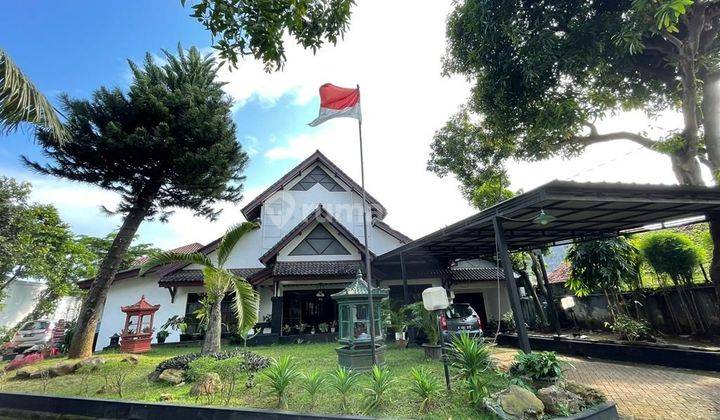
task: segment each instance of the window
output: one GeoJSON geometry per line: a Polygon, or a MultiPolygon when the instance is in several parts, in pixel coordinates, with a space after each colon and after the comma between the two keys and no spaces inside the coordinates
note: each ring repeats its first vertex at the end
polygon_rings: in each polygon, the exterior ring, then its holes
{"type": "Polygon", "coordinates": [[[321,168],[316,167],[307,175],[291,188],[291,190],[298,191],[306,191],[312,188],[315,184],[319,183],[329,191],[335,192],[338,191],[345,191],[345,189],[341,186],[329,175],[321,168]]]}
{"type": "Polygon", "coordinates": [[[350,253],[323,225],[318,224],[295,249],[292,250],[289,255],[294,256],[321,255],[349,255],[350,253]]]}

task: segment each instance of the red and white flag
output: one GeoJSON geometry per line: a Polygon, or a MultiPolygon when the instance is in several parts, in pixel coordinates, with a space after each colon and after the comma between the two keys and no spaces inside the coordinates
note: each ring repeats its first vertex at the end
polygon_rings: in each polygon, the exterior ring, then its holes
{"type": "Polygon", "coordinates": [[[360,96],[359,88],[343,88],[327,83],[321,86],[319,90],[321,101],[319,114],[317,118],[308,124],[311,126],[316,126],[330,119],[342,117],[354,118],[361,121],[360,96]]]}

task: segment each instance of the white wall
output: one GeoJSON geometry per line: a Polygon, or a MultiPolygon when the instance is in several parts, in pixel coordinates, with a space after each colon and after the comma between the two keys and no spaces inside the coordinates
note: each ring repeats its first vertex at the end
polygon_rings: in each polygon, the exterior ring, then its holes
{"type": "MultiPolygon", "coordinates": [[[[109,344],[110,337],[116,333],[120,333],[125,324],[126,315],[120,310],[121,306],[127,306],[137,303],[143,294],[148,302],[153,305],[160,304],[160,309],[155,313],[153,327],[156,332],[160,330],[160,326],[166,322],[169,318],[175,315],[184,316],[188,293],[201,291],[202,287],[178,287],[174,303],[171,303],[171,298],[168,288],[159,287],[155,276],[150,275],[142,278],[125,279],[114,282],[111,287],[104,305],[95,351],[98,351],[109,344]]],[[[179,342],[179,332],[170,330],[170,334],[166,342],[179,342]]],[[[157,340],[153,334],[153,344],[157,340]]]]}
{"type": "MultiPolygon", "coordinates": [[[[42,282],[21,280],[15,280],[7,287],[7,295],[0,313],[0,326],[9,327],[13,327],[33,310],[42,292],[46,289],[46,285],[42,282]]],[[[60,319],[71,320],[76,319],[81,301],[79,297],[63,297],[59,301],[53,314],[48,315],[47,318],[56,321],[60,319]]]]}
{"type": "Polygon", "coordinates": [[[483,297],[486,313],[488,319],[500,319],[502,315],[511,310],[508,296],[504,281],[499,282],[499,295],[500,299],[498,302],[498,293],[497,282],[491,281],[485,281],[481,282],[473,282],[454,284],[451,289],[457,294],[462,293],[483,293],[483,297]],[[498,307],[499,309],[499,317],[498,314],[498,307]]]}

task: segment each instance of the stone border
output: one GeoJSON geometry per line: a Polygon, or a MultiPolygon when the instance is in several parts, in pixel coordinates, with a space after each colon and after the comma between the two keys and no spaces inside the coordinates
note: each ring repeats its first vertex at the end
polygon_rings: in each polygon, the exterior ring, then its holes
{"type": "MultiPolygon", "coordinates": [[[[553,337],[553,338],[530,336],[529,339],[531,348],[536,350],[551,351],[567,355],[654,365],[678,368],[708,371],[720,371],[720,353],[716,352],[659,347],[646,344],[640,345],[579,340],[553,337]]],[[[516,335],[500,334],[497,337],[497,345],[518,347],[518,339],[516,335]]]]}
{"type": "Polygon", "coordinates": [[[563,420],[614,420],[619,419],[619,415],[617,411],[616,404],[613,402],[606,402],[570,416],[560,418],[563,420]]]}
{"type": "Polygon", "coordinates": [[[81,416],[100,419],[119,419],[150,420],[164,418],[187,419],[244,420],[290,420],[354,419],[359,420],[371,419],[372,417],[323,415],[260,409],[232,408],[168,404],[70,397],[0,392],[0,406],[4,410],[13,410],[40,413],[49,413],[61,415],[81,416]]]}

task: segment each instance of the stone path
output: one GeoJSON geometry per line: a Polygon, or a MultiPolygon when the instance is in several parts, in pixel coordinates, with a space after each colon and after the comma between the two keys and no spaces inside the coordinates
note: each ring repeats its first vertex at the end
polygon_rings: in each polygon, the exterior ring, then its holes
{"type": "MultiPolygon", "coordinates": [[[[562,356],[562,359],[568,361],[572,366],[567,372],[567,379],[600,389],[611,400],[616,402],[620,416],[627,419],[720,419],[720,374],[699,371],[590,359],[562,356]]],[[[496,347],[493,352],[498,359],[504,362],[511,360],[516,350],[496,347]]]]}

